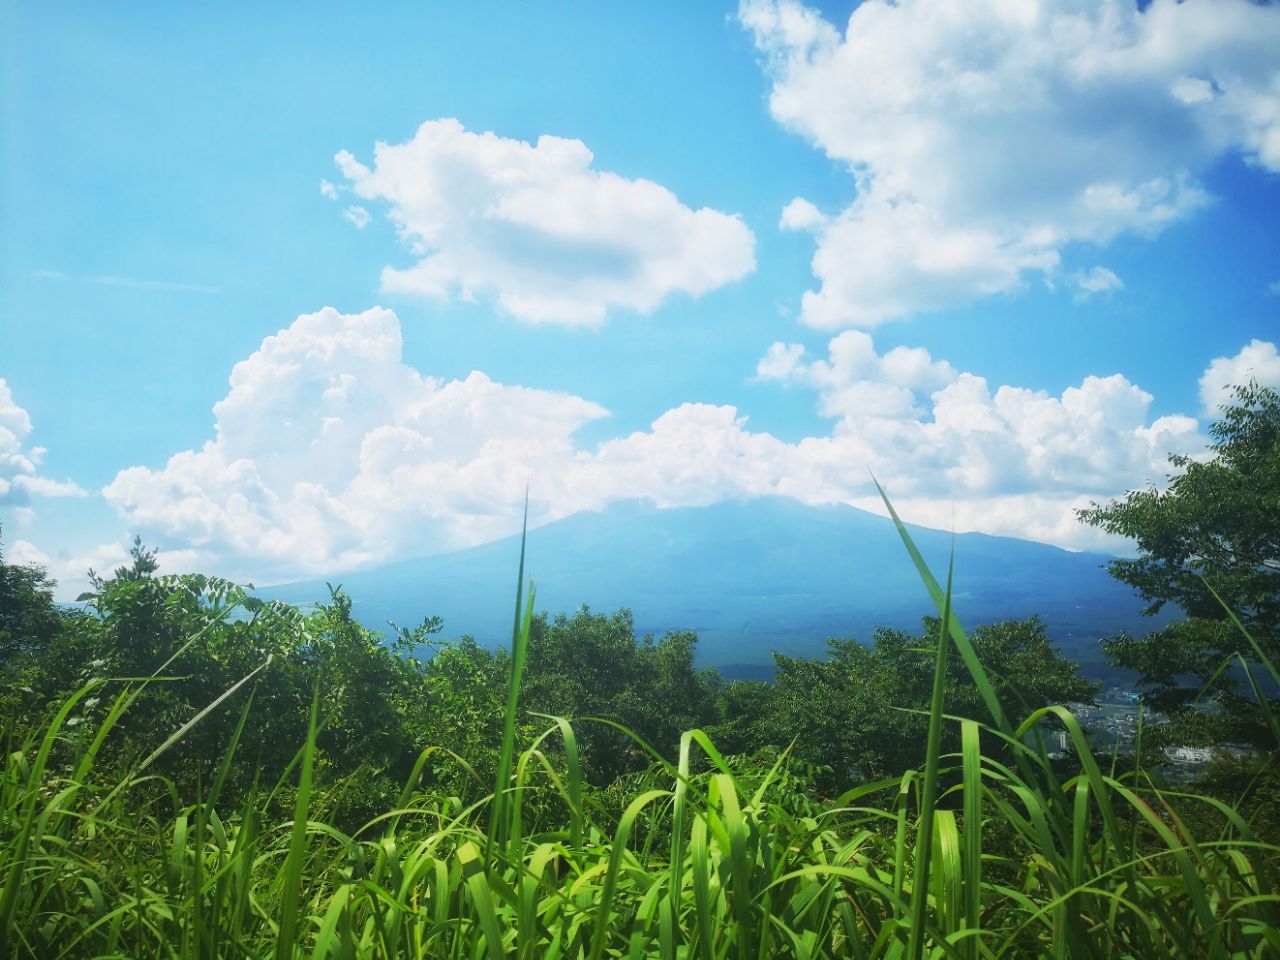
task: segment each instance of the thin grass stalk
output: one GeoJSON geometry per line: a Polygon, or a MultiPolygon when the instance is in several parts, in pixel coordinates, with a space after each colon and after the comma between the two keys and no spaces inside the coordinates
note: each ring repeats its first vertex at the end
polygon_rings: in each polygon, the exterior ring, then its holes
{"type": "Polygon", "coordinates": [[[923,955],[928,914],[928,892],[935,823],[935,814],[945,694],[946,668],[949,651],[947,625],[951,615],[952,576],[954,567],[954,552],[949,567],[943,609],[935,655],[935,666],[930,706],[925,768],[920,801],[910,909],[910,929],[907,953],[909,960],[919,960],[923,955]]]}
{"type": "Polygon", "coordinates": [[[920,577],[939,611],[947,611],[942,621],[943,627],[951,634],[987,708],[999,729],[1005,732],[1011,732],[1013,728],[992,683],[949,604],[945,595],[882,487],[873,476],[873,481],[920,577]]]}
{"type": "Polygon", "coordinates": [[[9,863],[8,877],[0,894],[0,944],[7,950],[9,945],[15,941],[14,922],[19,893],[22,887],[28,865],[28,856],[34,836],[35,813],[48,759],[58,734],[73,710],[88,694],[102,685],[103,681],[97,680],[88,682],[63,703],[45,733],[35,759],[30,768],[25,793],[14,829],[14,839],[7,848],[5,858],[9,863]]]}
{"type": "Polygon", "coordinates": [[[308,725],[307,739],[303,750],[302,763],[293,815],[293,821],[288,852],[282,870],[282,886],[279,926],[274,955],[276,960],[293,960],[297,939],[303,863],[306,855],[306,844],[316,749],[316,738],[318,725],[319,687],[314,690],[308,725]]]}
{"type": "MultiPolygon", "coordinates": [[[[982,766],[980,728],[974,720],[962,720],[961,725],[964,831],[964,873],[963,889],[965,905],[965,929],[976,932],[980,929],[982,901],[981,889],[982,873],[982,766]]],[[[980,942],[976,935],[964,942],[964,953],[966,960],[978,960],[980,942]]]]}
{"type": "MultiPolygon", "coordinates": [[[[486,848],[486,860],[491,853],[494,845],[500,842],[505,824],[504,811],[515,746],[518,700],[526,656],[529,631],[527,624],[529,617],[521,617],[524,612],[523,598],[529,494],[526,490],[516,594],[511,653],[511,663],[506,710],[504,715],[503,738],[497,767],[486,848]]],[[[529,615],[533,605],[533,588],[530,584],[529,615]]]]}

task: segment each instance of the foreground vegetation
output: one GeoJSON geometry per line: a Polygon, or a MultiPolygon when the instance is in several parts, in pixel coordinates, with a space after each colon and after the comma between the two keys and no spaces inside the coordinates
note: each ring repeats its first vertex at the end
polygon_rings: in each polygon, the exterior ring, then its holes
{"type": "MultiPolygon", "coordinates": [[[[1036,620],[962,630],[947,584],[934,580],[899,522],[902,539],[937,610],[920,637],[881,630],[870,646],[835,641],[825,661],[780,658],[777,685],[730,683],[694,667],[692,634],[637,639],[627,614],[535,617],[534,595],[517,599],[511,651],[493,655],[467,640],[445,644],[434,620],[384,641],[354,622],[342,593],[315,612],[261,602],[235,584],[197,576],[157,577],[153,555],[137,545],[132,564],[95,583],[83,613],[58,608],[41,571],[0,563],[0,743],[0,958],[442,957],[885,958],[1261,958],[1280,954],[1280,840],[1275,819],[1277,723],[1272,547],[1245,555],[1243,570],[1200,556],[1193,580],[1172,545],[1165,560],[1196,623],[1145,648],[1184,657],[1199,649],[1210,711],[1172,686],[1187,679],[1146,660],[1142,680],[1176,700],[1178,729],[1225,727],[1260,747],[1252,762],[1220,766],[1196,787],[1169,787],[1148,732],[1131,755],[1097,756],[1063,701],[1089,697],[1093,687],[1056,653],[1036,620]],[[1064,759],[1045,745],[1065,733],[1073,749],[1064,759]]],[[[1134,523],[1178,505],[1159,497],[1110,506],[1098,522],[1134,523]]],[[[1162,590],[1158,564],[1123,569],[1162,590]]],[[[1280,463],[1280,428],[1263,449],[1264,466],[1280,463]]],[[[1274,393],[1254,407],[1280,425],[1274,393]]],[[[1135,658],[1143,643],[1119,640],[1116,655],[1135,658]]]]}
{"type": "MultiPolygon", "coordinates": [[[[1255,839],[1249,824],[1225,802],[1165,790],[1141,761],[1097,761],[1069,712],[1042,707],[1014,726],[944,590],[924,575],[941,608],[922,766],[823,800],[786,751],[771,759],[727,759],[701,730],[683,733],[672,763],[637,739],[628,741],[654,761],[644,771],[599,789],[583,777],[576,731],[594,725],[546,716],[536,737],[523,736],[517,722],[533,618],[533,596],[524,604],[513,644],[493,790],[453,792],[432,774],[433,749],[419,753],[399,797],[368,823],[344,831],[334,817],[362,776],[327,777],[330,706],[350,692],[316,687],[300,749],[271,784],[242,754],[250,740],[258,751],[276,746],[247,734],[270,707],[251,696],[232,706],[254,677],[252,670],[146,755],[103,766],[105,747],[136,717],[160,710],[171,667],[202,638],[194,633],[146,681],[85,683],[43,727],[10,744],[0,800],[5,842],[0,924],[7,955],[37,957],[592,957],[879,957],[884,956],[1261,957],[1280,947],[1280,847],[1255,839]],[[219,719],[232,721],[220,760],[184,795],[156,770],[219,719]],[[946,716],[947,673],[954,648],[989,714],[983,722],[946,716]],[[1066,728],[1078,753],[1072,772],[1055,769],[1038,734],[1049,720],[1066,728]],[[1178,811],[1205,806],[1213,830],[1193,836],[1178,811]],[[94,699],[104,711],[94,725],[76,721],[94,699]],[[958,729],[959,752],[942,754],[943,732],[958,729]],[[254,771],[248,786],[229,791],[237,771],[254,771]]],[[[250,634],[281,611],[230,619],[248,599],[229,592],[229,605],[206,610],[206,631],[233,623],[250,634]]]]}

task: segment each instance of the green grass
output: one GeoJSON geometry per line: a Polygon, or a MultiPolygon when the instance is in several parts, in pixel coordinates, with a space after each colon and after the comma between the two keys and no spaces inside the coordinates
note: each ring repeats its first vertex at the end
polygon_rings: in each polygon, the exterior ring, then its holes
{"type": "MultiPolygon", "coordinates": [[[[719,960],[774,957],[821,958],[1259,958],[1280,955],[1280,849],[1255,840],[1245,819],[1219,800],[1165,791],[1140,768],[1105,772],[1069,711],[1051,706],[1013,727],[951,607],[950,586],[937,583],[899,522],[901,537],[942,615],[925,766],[893,780],[855,785],[835,799],[818,798],[785,753],[765,764],[723,757],[702,730],[684,734],[674,763],[657,759],[646,776],[594,793],[581,776],[573,723],[548,715],[543,735],[520,743],[516,721],[534,595],[517,596],[510,691],[493,792],[472,804],[417,786],[428,748],[395,807],[353,833],[337,829],[316,746],[325,691],[316,691],[307,737],[284,781],[254,789],[235,810],[220,806],[219,794],[254,705],[209,705],[242,713],[213,785],[183,798],[142,765],[109,777],[100,752],[109,728],[147,690],[148,680],[126,684],[94,736],[70,735],[65,723],[77,704],[102,686],[87,686],[60,707],[43,728],[10,745],[0,790],[0,957],[257,958],[676,958],[719,960]],[[986,723],[948,717],[943,684],[949,645],[954,643],[990,709],[986,723]],[[1066,728],[1078,754],[1078,770],[1064,775],[1050,762],[1038,732],[1050,721],[1066,728]],[[1222,829],[1193,837],[1178,811],[1210,807],[1222,829]],[[961,724],[961,753],[940,756],[941,731],[961,724]]],[[[180,750],[182,729],[161,749],[180,750]]]]}

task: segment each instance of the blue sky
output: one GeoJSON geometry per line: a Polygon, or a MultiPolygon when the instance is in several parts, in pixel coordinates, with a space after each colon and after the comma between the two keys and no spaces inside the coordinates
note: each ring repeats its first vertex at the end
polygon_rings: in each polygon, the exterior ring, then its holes
{"type": "Polygon", "coordinates": [[[510,532],[527,477],[539,521],[637,496],[676,506],[767,494],[870,505],[869,467],[916,520],[1087,547],[1119,547],[1074,524],[1071,508],[1162,478],[1165,453],[1200,451],[1222,384],[1247,376],[1280,384],[1280,53],[1280,9],[1237,3],[992,2],[965,4],[507,4],[267,5],[257,10],[151,4],[4,4],[0,130],[0,513],[7,555],[45,563],[73,591],[87,566],[110,567],[135,531],[160,548],[170,569],[194,568],[267,582],[452,548],[510,532]]]}

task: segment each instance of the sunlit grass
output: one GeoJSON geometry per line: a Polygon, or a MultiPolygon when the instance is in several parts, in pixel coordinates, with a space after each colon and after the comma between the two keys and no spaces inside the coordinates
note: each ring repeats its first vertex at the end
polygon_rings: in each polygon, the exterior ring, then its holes
{"type": "MultiPolygon", "coordinates": [[[[1221,800],[1166,792],[1140,768],[1105,772],[1070,712],[1052,706],[1013,726],[951,607],[950,586],[937,583],[894,514],[905,545],[941,615],[925,766],[893,780],[858,784],[839,797],[820,800],[787,754],[759,763],[723,757],[702,730],[684,733],[673,763],[655,756],[650,773],[594,794],[579,766],[573,722],[545,716],[545,733],[521,744],[516,721],[534,598],[517,596],[510,689],[495,785],[489,795],[470,802],[419,786],[426,752],[394,808],[352,833],[337,829],[329,787],[318,780],[317,731],[323,724],[324,690],[316,693],[305,743],[280,784],[259,784],[236,809],[224,809],[219,794],[254,706],[246,703],[215,780],[195,796],[181,797],[143,764],[108,777],[100,751],[110,729],[147,688],[146,680],[125,684],[93,736],[66,726],[78,702],[103,688],[87,685],[23,741],[9,744],[0,791],[0,933],[4,957],[544,958],[655,957],[694,960],[845,957],[1263,958],[1280,952],[1279,848],[1255,841],[1245,820],[1221,800]],[[942,681],[953,643],[988,705],[986,723],[948,717],[942,681]],[[1048,723],[1068,732],[1078,760],[1065,775],[1050,761],[1039,733],[1048,723]],[[1197,803],[1213,808],[1223,828],[1212,836],[1193,836],[1177,813],[1197,803]],[[961,752],[940,756],[941,731],[953,722],[961,727],[961,752]]],[[[181,750],[179,735],[160,748],[181,750]]]]}

